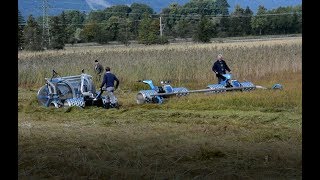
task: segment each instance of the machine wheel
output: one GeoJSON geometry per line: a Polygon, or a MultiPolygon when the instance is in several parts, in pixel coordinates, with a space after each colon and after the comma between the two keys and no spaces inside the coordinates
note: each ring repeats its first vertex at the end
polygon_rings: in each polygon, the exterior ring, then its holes
{"type": "Polygon", "coordinates": [[[138,93],[136,98],[137,104],[144,104],[145,102],[145,98],[142,93],[138,93]]]}
{"type": "Polygon", "coordinates": [[[58,83],[57,86],[57,92],[59,96],[59,99],[62,101],[67,100],[65,99],[73,98],[72,88],[67,84],[62,82],[63,83],[58,83]]]}
{"type": "Polygon", "coordinates": [[[113,108],[119,109],[119,105],[117,101],[116,103],[112,104],[110,104],[110,107],[113,108]]]}
{"type": "Polygon", "coordinates": [[[39,104],[44,105],[42,106],[47,106],[48,102],[50,99],[49,90],[47,85],[45,85],[41,87],[38,92],[37,97],[39,104]]]}
{"type": "MultiPolygon", "coordinates": [[[[63,102],[65,100],[71,98],[73,98],[72,90],[70,86],[68,84],[61,82],[62,83],[58,83],[56,87],[57,87],[57,93],[59,97],[59,100],[63,102]]],[[[52,100],[49,93],[48,85],[45,85],[41,87],[38,92],[37,97],[39,104],[43,105],[44,106],[48,106],[52,103],[48,102],[52,100]]],[[[54,106],[56,106],[55,104],[54,106]]]]}
{"type": "Polygon", "coordinates": [[[136,100],[137,104],[152,103],[154,103],[153,100],[152,94],[153,95],[157,93],[157,91],[153,90],[142,90],[140,91],[139,92],[136,97],[136,100]]]}

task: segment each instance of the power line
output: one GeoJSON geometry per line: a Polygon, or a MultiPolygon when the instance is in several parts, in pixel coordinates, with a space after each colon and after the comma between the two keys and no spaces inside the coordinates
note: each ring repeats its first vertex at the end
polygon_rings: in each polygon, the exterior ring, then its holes
{"type": "MultiPolygon", "coordinates": [[[[196,8],[198,7],[193,8],[189,8],[183,7],[185,8],[179,7],[178,6],[177,10],[195,10],[199,11],[204,10],[213,10],[211,11],[219,10],[216,8],[196,8]]],[[[65,5],[65,3],[69,4],[73,4],[86,5],[86,4],[81,3],[67,2],[63,2],[65,5]]],[[[101,10],[103,11],[107,9],[112,7],[113,6],[109,7],[108,7],[104,9],[95,10],[89,9],[91,10],[84,10],[87,11],[101,11],[101,10]]],[[[77,9],[67,8],[63,8],[57,7],[60,9],[76,10],[79,10],[77,9]]],[[[33,3],[33,2],[36,3],[36,1],[31,1],[31,2],[27,1],[25,1],[29,3],[33,3]]],[[[166,8],[162,8],[165,9],[169,9],[168,7],[166,8]]]]}
{"type": "Polygon", "coordinates": [[[82,3],[68,2],[64,1],[61,3],[66,4],[73,4],[84,5],[88,5],[86,3],[82,3]]]}
{"type": "Polygon", "coordinates": [[[72,10],[83,11],[87,12],[85,11],[90,11],[92,10],[79,9],[65,8],[53,7],[50,9],[54,9],[67,10],[72,10]]]}
{"type": "MultiPolygon", "coordinates": [[[[218,10],[220,9],[210,8],[177,8],[177,10],[193,10],[198,11],[207,10],[216,11],[214,10],[218,10]]],[[[88,11],[106,11],[106,9],[110,8],[109,6],[108,8],[95,10],[89,9],[91,10],[85,10],[88,11]]],[[[58,8],[61,9],[69,9],[71,8],[58,8]]],[[[111,12],[103,12],[106,13],[113,13],[111,12]]],[[[73,10],[79,10],[77,9],[71,9],[73,10]]]]}
{"type": "MultiPolygon", "coordinates": [[[[72,10],[88,12],[94,12],[103,11],[104,14],[120,14],[122,13],[128,15],[132,15],[136,14],[141,15],[141,13],[132,13],[114,12],[106,12],[105,10],[109,8],[111,8],[110,7],[103,9],[98,10],[86,9],[78,9],[70,8],[54,7],[50,7],[50,10],[56,9],[63,10],[72,10]]],[[[187,10],[194,10],[198,12],[200,11],[207,10],[215,11],[217,9],[211,8],[193,8],[179,7],[176,9],[180,11],[187,10]]],[[[158,17],[161,14],[161,16],[165,17],[174,16],[176,17],[189,16],[185,14],[178,15],[176,14],[166,14],[159,13],[158,17]]],[[[206,15],[204,16],[211,17],[228,17],[231,15],[224,15],[226,16],[218,15],[206,15]]],[[[62,3],[73,4],[81,4],[86,5],[85,3],[81,3],[69,2],[67,1],[62,3]]],[[[41,0],[34,0],[32,1],[27,1],[25,2],[32,3],[38,3],[36,2],[41,0]]],[[[268,16],[273,14],[265,14],[263,15],[255,15],[258,16],[268,16]]],[[[250,17],[248,16],[240,15],[242,16],[237,16],[240,17],[250,17]]],[[[282,14],[291,14],[289,13],[280,13],[282,14]]],[[[196,13],[192,13],[195,15],[196,15],[196,13]]],[[[152,15],[156,15],[158,14],[154,14],[152,15]]],[[[279,13],[277,14],[278,16],[279,14],[279,13]]]]}
{"type": "MultiPolygon", "coordinates": [[[[216,17],[244,17],[261,16],[270,16],[285,15],[302,14],[302,12],[298,12],[300,11],[296,12],[282,13],[272,13],[256,15],[231,15],[202,15],[197,13],[187,14],[188,15],[182,14],[150,14],[150,16],[158,16],[167,17],[171,16],[180,17],[190,17],[190,15],[193,16],[199,16],[216,17]]],[[[130,15],[142,15],[142,13],[134,13],[116,12],[103,12],[101,13],[108,14],[121,14],[129,16],[130,15]]],[[[50,8],[53,9],[70,10],[87,11],[87,10],[76,9],[60,8],[50,8]]]]}
{"type": "Polygon", "coordinates": [[[200,16],[213,17],[220,18],[224,17],[228,18],[241,17],[251,17],[268,16],[275,16],[288,15],[301,14],[303,14],[298,12],[295,12],[291,13],[277,13],[269,14],[253,15],[239,15],[241,16],[237,15],[208,15],[194,14],[184,15],[168,14],[164,14],[164,15],[162,14],[158,16],[167,17],[171,17],[169,16],[178,17],[184,17],[189,18],[191,16],[197,16],[202,17],[200,16]]]}
{"type": "MultiPolygon", "coordinates": [[[[246,15],[240,16],[229,16],[231,15],[225,16],[208,15],[203,15],[207,17],[218,18],[223,18],[221,17],[230,18],[247,17],[251,17],[268,16],[276,16],[289,15],[300,14],[298,13],[279,13],[275,14],[266,14],[251,16],[244,16],[246,15]]],[[[186,17],[184,18],[199,20],[201,16],[200,14],[192,14],[192,16],[188,15],[177,15],[175,16],[182,17],[186,17]]],[[[83,24],[59,24],[62,25],[85,25],[83,24]]],[[[142,20],[131,20],[128,22],[140,21],[142,20]]],[[[165,15],[164,15],[157,15],[155,16],[166,17],[165,15]]],[[[97,24],[108,24],[106,23],[94,23],[97,24]]],[[[158,19],[158,17],[154,17],[153,19],[158,19]]],[[[21,25],[25,25],[26,23],[22,24],[18,24],[21,25]]],[[[129,14],[131,13],[127,13],[125,14],[129,14]]],[[[87,23],[85,24],[89,24],[91,23],[87,23]]],[[[174,16],[173,14],[172,16],[174,16]]],[[[167,17],[169,17],[168,15],[167,17]]],[[[91,24],[93,24],[92,22],[91,24]]],[[[161,20],[162,22],[162,19],[161,20]]]]}
{"type": "MultiPolygon", "coordinates": [[[[111,24],[106,22],[104,23],[94,23],[96,22],[92,23],[92,22],[90,23],[81,23],[83,24],[79,23],[71,23],[73,24],[67,23],[59,23],[54,25],[62,25],[60,26],[65,25],[72,25],[70,26],[74,25],[76,26],[79,25],[86,25],[99,24],[97,25],[104,24],[111,24]]],[[[139,22],[143,20],[131,20],[129,21],[125,21],[128,22],[139,22]]],[[[21,24],[17,24],[20,25],[27,25],[27,23],[19,23],[21,24]]],[[[115,23],[124,23],[121,21],[117,21],[119,22],[112,22],[115,23]]]]}
{"type": "MultiPolygon", "coordinates": [[[[58,3],[69,4],[81,4],[82,5],[87,3],[79,3],[68,1],[58,1],[58,3]]],[[[25,0],[24,3],[40,3],[43,1],[41,0],[25,0]]]]}
{"type": "MultiPolygon", "coordinates": [[[[164,17],[182,17],[192,19],[191,17],[200,17],[202,16],[216,18],[222,18],[222,17],[226,18],[245,17],[252,17],[271,16],[277,16],[288,15],[292,15],[296,14],[301,16],[302,12],[292,12],[290,13],[278,13],[254,15],[203,15],[195,13],[186,15],[182,14],[153,14],[149,15],[152,17],[152,16],[157,18],[161,16],[164,17]]],[[[119,15],[119,14],[127,16],[134,15],[143,15],[140,13],[132,13],[114,12],[102,12],[105,14],[114,14],[119,15]]],[[[73,9],[61,8],[50,8],[50,10],[55,9],[74,10],[80,11],[84,11],[85,12],[86,10],[73,9]]],[[[29,12],[34,12],[30,10],[29,12]]]]}

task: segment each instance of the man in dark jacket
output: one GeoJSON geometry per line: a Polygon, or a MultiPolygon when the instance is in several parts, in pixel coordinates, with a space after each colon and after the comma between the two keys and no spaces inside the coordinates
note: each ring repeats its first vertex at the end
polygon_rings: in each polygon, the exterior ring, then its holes
{"type": "Polygon", "coordinates": [[[102,90],[102,89],[105,85],[105,89],[103,90],[107,91],[107,96],[106,96],[108,101],[110,102],[112,106],[117,106],[117,99],[113,93],[118,87],[119,85],[119,81],[117,77],[113,74],[110,71],[110,67],[106,67],[106,73],[104,74],[103,81],[100,87],[101,92],[102,90]],[[116,84],[113,83],[116,82],[116,84]]]}
{"type": "Polygon", "coordinates": [[[222,74],[226,74],[226,71],[231,72],[230,68],[228,66],[224,60],[223,59],[222,55],[220,53],[217,58],[218,58],[215,63],[214,63],[212,67],[212,71],[215,73],[218,78],[218,83],[220,83],[223,79],[224,81],[224,76],[223,78],[222,74]]]}
{"type": "Polygon", "coordinates": [[[99,81],[101,80],[101,76],[103,73],[103,66],[97,61],[99,60],[95,60],[95,64],[94,68],[96,75],[96,80],[99,81]]]}

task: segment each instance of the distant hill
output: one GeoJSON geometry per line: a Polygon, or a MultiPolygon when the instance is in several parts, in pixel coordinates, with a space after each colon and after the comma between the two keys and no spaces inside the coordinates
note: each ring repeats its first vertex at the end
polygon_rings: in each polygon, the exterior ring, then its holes
{"type": "MultiPolygon", "coordinates": [[[[133,3],[141,3],[149,5],[151,7],[158,13],[164,8],[169,6],[173,2],[183,5],[191,0],[48,0],[50,6],[49,15],[55,15],[59,14],[64,10],[77,10],[81,11],[90,12],[91,10],[102,9],[115,5],[124,4],[129,6],[133,3]]],[[[293,6],[297,5],[302,4],[302,0],[228,0],[230,7],[229,12],[233,11],[235,5],[238,4],[244,8],[248,5],[255,14],[259,5],[262,5],[268,9],[268,10],[277,8],[281,6],[293,6]]],[[[18,7],[25,19],[28,15],[32,14],[35,16],[41,16],[43,12],[42,9],[42,0],[18,0],[18,7]]]]}

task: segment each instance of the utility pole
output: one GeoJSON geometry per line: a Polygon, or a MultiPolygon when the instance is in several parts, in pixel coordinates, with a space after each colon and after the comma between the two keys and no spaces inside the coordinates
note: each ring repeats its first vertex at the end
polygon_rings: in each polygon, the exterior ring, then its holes
{"type": "Polygon", "coordinates": [[[160,15],[160,37],[164,36],[163,35],[163,32],[164,24],[162,24],[162,17],[160,15]]]}
{"type": "Polygon", "coordinates": [[[49,22],[48,11],[49,9],[48,0],[43,0],[42,8],[43,10],[43,20],[42,24],[43,32],[42,36],[43,40],[43,46],[48,48],[50,45],[50,39],[49,22]]]}

